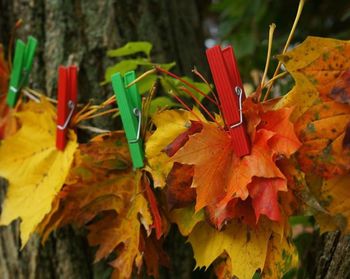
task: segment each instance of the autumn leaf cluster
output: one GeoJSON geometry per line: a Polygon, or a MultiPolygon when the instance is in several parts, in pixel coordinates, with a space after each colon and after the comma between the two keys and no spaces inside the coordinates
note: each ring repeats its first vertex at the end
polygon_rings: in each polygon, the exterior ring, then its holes
{"type": "Polygon", "coordinates": [[[293,245],[289,217],[306,211],[313,213],[322,231],[339,229],[348,233],[350,210],[348,188],[350,177],[350,43],[346,41],[309,37],[302,44],[278,57],[294,80],[294,87],[284,97],[260,101],[261,88],[243,101],[243,115],[251,152],[241,158],[234,151],[235,142],[229,133],[219,108],[208,121],[201,107],[177,109],[163,108],[153,114],[150,120],[144,119],[144,132],[145,164],[143,169],[133,169],[124,132],[116,131],[100,135],[84,143],[78,143],[74,125],[69,126],[65,151],[58,151],[55,146],[56,132],[56,107],[43,97],[38,103],[21,99],[14,109],[7,108],[4,97],[8,86],[9,68],[0,47],[0,140],[0,175],[8,180],[7,196],[2,208],[0,223],[5,226],[20,217],[22,248],[34,232],[41,234],[43,244],[53,231],[67,225],[85,229],[89,244],[96,248],[95,261],[107,259],[114,270],[112,278],[130,278],[135,273],[141,275],[143,266],[148,274],[159,278],[159,265],[169,266],[169,259],[161,247],[171,227],[175,225],[191,245],[197,268],[212,266],[218,278],[238,277],[250,279],[258,270],[264,278],[280,278],[289,270],[298,267],[298,256],[293,245]]]}

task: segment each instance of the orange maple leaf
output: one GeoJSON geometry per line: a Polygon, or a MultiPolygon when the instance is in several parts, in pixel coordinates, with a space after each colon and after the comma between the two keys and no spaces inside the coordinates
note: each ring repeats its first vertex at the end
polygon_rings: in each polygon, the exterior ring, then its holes
{"type": "Polygon", "coordinates": [[[313,106],[302,115],[295,124],[296,132],[303,144],[297,155],[300,164],[303,171],[307,172],[311,172],[326,178],[330,178],[339,175],[346,174],[350,169],[350,148],[347,147],[346,134],[346,129],[347,125],[350,121],[350,105],[338,103],[335,101],[329,101],[327,102],[322,102],[313,106]]]}
{"type": "MultiPolygon", "coordinates": [[[[249,129],[248,129],[252,143],[251,153],[239,159],[235,154],[232,146],[233,142],[230,136],[226,131],[212,123],[202,123],[202,130],[189,136],[189,140],[173,155],[172,160],[182,164],[193,165],[194,171],[192,186],[196,191],[196,212],[205,206],[210,214],[210,219],[216,227],[221,228],[225,221],[237,215],[237,207],[240,202],[249,199],[256,215],[256,223],[261,213],[273,220],[280,220],[280,215],[277,195],[277,191],[287,191],[286,179],[276,164],[276,160],[281,156],[288,157],[296,151],[301,144],[295,134],[293,125],[289,120],[292,109],[286,108],[275,111],[266,110],[264,106],[253,102],[249,97],[245,103],[245,114],[249,129]],[[273,203],[272,207],[265,203],[273,203]]],[[[165,149],[172,149],[174,143],[179,144],[177,139],[165,149]]]]}
{"type": "Polygon", "coordinates": [[[140,249],[141,233],[144,229],[149,237],[152,227],[156,228],[158,239],[162,234],[162,222],[153,193],[149,186],[144,184],[149,182],[142,171],[133,172],[132,166],[127,143],[123,132],[115,132],[113,133],[96,137],[86,144],[81,144],[75,155],[73,166],[62,190],[53,206],[54,210],[50,213],[39,228],[39,233],[46,238],[50,232],[66,224],[86,225],[88,229],[88,240],[90,245],[98,247],[95,258],[96,262],[107,257],[112,251],[117,251],[118,257],[110,263],[118,271],[114,273],[119,274],[120,278],[131,278],[134,265],[139,271],[143,262],[143,253],[140,249]]]}

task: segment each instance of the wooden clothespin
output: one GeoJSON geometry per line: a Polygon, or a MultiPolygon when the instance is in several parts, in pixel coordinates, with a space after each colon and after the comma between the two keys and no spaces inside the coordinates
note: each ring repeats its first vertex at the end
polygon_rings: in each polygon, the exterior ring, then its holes
{"type": "Polygon", "coordinates": [[[112,84],[115,95],[118,105],[127,140],[128,140],[129,149],[134,168],[140,168],[144,166],[143,160],[144,160],[143,146],[141,136],[142,107],[141,101],[141,97],[138,91],[136,84],[131,85],[133,86],[128,86],[131,82],[135,80],[136,76],[134,71],[130,71],[125,74],[123,79],[122,74],[117,73],[112,76],[112,84]]]}
{"type": "Polygon", "coordinates": [[[8,106],[13,108],[16,104],[18,96],[18,93],[23,86],[27,85],[29,77],[30,72],[32,68],[34,57],[35,52],[37,45],[37,41],[34,37],[30,36],[28,38],[28,43],[26,44],[21,40],[17,40],[16,43],[14,59],[13,64],[7,97],[7,102],[8,106]]]}
{"type": "Polygon", "coordinates": [[[66,145],[66,136],[67,130],[69,123],[73,116],[77,101],[77,74],[78,68],[75,66],[63,67],[65,66],[60,66],[58,72],[58,94],[57,117],[56,142],[56,148],[63,151],[66,145]]]}
{"type": "Polygon", "coordinates": [[[241,157],[250,153],[250,146],[248,136],[243,121],[242,106],[245,96],[243,86],[237,64],[232,47],[231,46],[221,49],[219,45],[206,50],[206,53],[210,68],[221,105],[223,116],[227,129],[228,129],[233,141],[233,147],[237,156],[241,157]]]}

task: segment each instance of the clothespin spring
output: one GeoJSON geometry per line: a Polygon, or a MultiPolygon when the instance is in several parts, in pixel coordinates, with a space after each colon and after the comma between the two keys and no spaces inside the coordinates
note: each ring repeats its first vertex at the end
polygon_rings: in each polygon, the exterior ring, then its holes
{"type": "Polygon", "coordinates": [[[136,139],[128,140],[129,143],[137,143],[139,141],[140,137],[141,130],[142,114],[141,110],[137,108],[134,108],[133,111],[134,115],[138,117],[138,127],[136,139]]]}
{"type": "Polygon", "coordinates": [[[240,118],[239,122],[233,124],[228,127],[233,128],[240,126],[243,122],[242,104],[242,96],[243,91],[241,87],[237,86],[235,88],[236,95],[237,93],[239,100],[239,110],[240,118]]]}
{"type": "Polygon", "coordinates": [[[75,105],[73,101],[71,100],[69,100],[68,105],[68,109],[69,107],[70,111],[66,120],[65,119],[65,123],[62,125],[57,125],[57,128],[60,130],[65,130],[67,127],[73,115],[74,109],[75,109],[75,105]]]}

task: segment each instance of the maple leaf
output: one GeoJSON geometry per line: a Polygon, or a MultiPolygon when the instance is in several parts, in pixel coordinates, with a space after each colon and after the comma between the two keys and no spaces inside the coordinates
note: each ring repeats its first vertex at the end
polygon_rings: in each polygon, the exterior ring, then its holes
{"type": "Polygon", "coordinates": [[[275,108],[290,106],[296,107],[291,118],[296,119],[303,114],[306,110],[312,106],[319,97],[327,102],[331,97],[338,94],[334,93],[338,91],[337,87],[338,83],[337,78],[343,75],[343,73],[349,70],[350,66],[350,60],[348,59],[350,51],[350,42],[332,39],[315,37],[308,37],[304,42],[292,50],[278,57],[283,64],[284,64],[287,70],[293,77],[295,81],[295,87],[277,103],[275,108]],[[331,93],[333,89],[333,94],[331,93]]]}
{"type": "Polygon", "coordinates": [[[89,244],[92,246],[99,246],[95,257],[95,261],[98,261],[108,255],[117,248],[118,254],[117,258],[110,263],[115,269],[114,273],[118,274],[118,278],[130,278],[133,268],[134,262],[139,272],[142,265],[142,254],[139,250],[139,246],[141,222],[147,226],[152,223],[152,218],[148,208],[147,200],[141,195],[136,195],[135,198],[125,212],[120,212],[118,218],[113,214],[102,219],[88,226],[89,233],[88,238],[89,244]],[[139,219],[139,214],[142,219],[140,223],[139,219]],[[120,244],[123,246],[119,248],[120,244]]]}
{"type": "Polygon", "coordinates": [[[21,128],[13,135],[2,141],[0,147],[0,156],[1,160],[0,175],[9,180],[9,187],[3,207],[1,218],[1,224],[6,225],[18,218],[21,218],[20,231],[22,243],[22,247],[26,244],[31,234],[51,209],[52,201],[63,185],[70,168],[73,158],[74,153],[77,147],[76,137],[73,131],[69,130],[69,140],[65,149],[63,152],[56,149],[56,128],[55,117],[56,113],[54,107],[48,102],[43,99],[40,103],[30,102],[24,105],[21,111],[15,114],[21,124],[21,128]]]}
{"type": "Polygon", "coordinates": [[[170,209],[175,208],[179,208],[184,207],[191,204],[195,201],[196,197],[196,192],[194,188],[191,188],[193,178],[193,174],[194,170],[192,165],[183,165],[175,162],[172,169],[167,177],[167,192],[166,190],[167,197],[167,201],[170,209]]]}
{"type": "Polygon", "coordinates": [[[343,72],[336,80],[332,89],[329,94],[329,97],[341,103],[345,103],[349,105],[350,105],[350,70],[346,70],[348,71],[343,72]]]}
{"type": "Polygon", "coordinates": [[[181,208],[172,210],[169,215],[171,222],[176,223],[182,235],[187,236],[191,233],[196,224],[206,219],[205,218],[204,210],[200,210],[199,212],[195,212],[193,207],[189,206],[181,208]]]}
{"type": "Polygon", "coordinates": [[[350,209],[349,200],[350,196],[348,188],[350,181],[350,174],[345,174],[347,175],[339,176],[329,179],[324,179],[314,192],[319,203],[327,211],[319,211],[314,214],[320,226],[322,232],[327,231],[341,230],[345,233],[349,233],[350,229],[350,209]]]}
{"type": "MultiPolygon", "coordinates": [[[[39,231],[45,238],[53,230],[67,224],[86,225],[88,229],[88,240],[90,245],[98,247],[95,258],[95,262],[105,258],[116,250],[118,257],[110,263],[115,269],[112,278],[131,278],[134,265],[139,272],[143,262],[143,251],[145,247],[141,248],[142,232],[143,228],[149,237],[153,226],[155,227],[158,239],[163,232],[162,222],[153,193],[150,187],[148,179],[142,171],[133,171],[127,143],[123,132],[118,131],[110,134],[102,135],[92,139],[89,143],[80,145],[75,157],[72,169],[60,194],[58,208],[46,217],[39,231]]],[[[150,270],[154,274],[154,266],[150,270]]],[[[142,240],[148,242],[147,238],[142,240]]],[[[150,259],[147,260],[150,265],[150,259]]]]}
{"type": "Polygon", "coordinates": [[[350,150],[344,143],[345,135],[347,124],[350,120],[350,106],[346,104],[342,104],[335,101],[327,101],[312,106],[299,118],[295,124],[295,130],[303,145],[298,152],[297,157],[303,171],[307,172],[311,172],[326,178],[329,178],[347,173],[350,169],[350,150]]]}
{"type": "MultiPolygon", "coordinates": [[[[196,211],[206,206],[209,211],[210,219],[216,227],[221,228],[224,222],[236,215],[233,204],[230,204],[230,210],[227,206],[233,198],[247,199],[251,195],[253,207],[258,221],[260,214],[264,214],[273,220],[279,220],[280,216],[277,195],[277,191],[287,191],[286,179],[274,162],[279,154],[288,157],[298,149],[300,143],[294,132],[293,124],[288,120],[292,110],[287,108],[276,111],[270,111],[264,112],[263,106],[249,101],[247,103],[257,108],[253,110],[251,108],[246,115],[249,124],[249,117],[254,118],[250,134],[252,138],[252,145],[251,154],[239,159],[235,154],[232,147],[232,141],[228,133],[212,123],[203,123],[200,131],[189,136],[189,140],[172,157],[173,161],[194,166],[194,171],[192,187],[196,189],[196,211]],[[269,182],[257,179],[253,181],[253,177],[259,178],[276,179],[269,182]],[[263,193],[265,199],[260,197],[263,193]],[[268,201],[268,205],[264,204],[268,201]]],[[[173,175],[172,171],[169,175],[173,175]]]]}
{"type": "Polygon", "coordinates": [[[155,238],[153,232],[149,238],[145,235],[144,230],[140,239],[140,251],[142,251],[148,275],[154,276],[155,278],[159,278],[159,265],[167,267],[171,266],[170,265],[170,258],[163,249],[162,244],[163,246],[163,241],[155,238]]]}
{"type": "Polygon", "coordinates": [[[277,278],[281,278],[290,270],[298,268],[298,254],[296,249],[289,238],[285,237],[281,237],[278,233],[273,233],[270,238],[268,245],[267,255],[265,265],[263,271],[262,277],[267,279],[268,278],[274,279],[277,278]]]}
{"type": "Polygon", "coordinates": [[[191,120],[199,120],[195,117],[198,116],[203,122],[205,120],[198,110],[194,109],[194,114],[188,111],[176,110],[169,110],[158,113],[152,118],[153,123],[156,125],[157,129],[146,141],[145,146],[145,153],[148,164],[145,169],[149,171],[152,175],[154,183],[154,187],[164,187],[166,182],[166,178],[172,167],[173,163],[163,150],[176,138],[182,133],[187,131],[187,130],[191,125],[191,120]]]}
{"type": "Polygon", "coordinates": [[[247,225],[242,224],[236,221],[232,221],[224,231],[218,231],[210,226],[205,222],[201,222],[196,225],[190,234],[188,240],[193,248],[194,256],[196,260],[196,267],[208,267],[221,255],[226,252],[231,261],[231,277],[234,275],[241,279],[250,279],[258,269],[263,269],[265,262],[268,241],[271,235],[271,231],[267,224],[262,224],[258,227],[254,229],[250,229],[247,225]]]}

